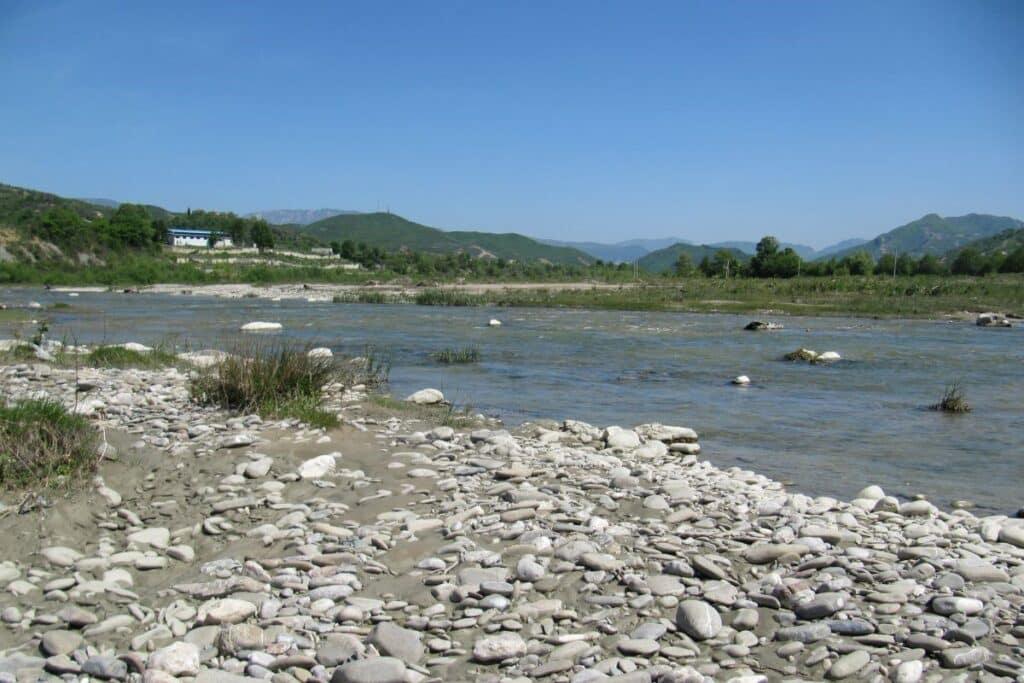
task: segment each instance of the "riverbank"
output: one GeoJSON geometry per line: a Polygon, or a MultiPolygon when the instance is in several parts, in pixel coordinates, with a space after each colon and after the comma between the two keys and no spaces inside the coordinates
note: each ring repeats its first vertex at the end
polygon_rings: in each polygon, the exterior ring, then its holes
{"type": "Polygon", "coordinates": [[[329,386],[324,404],[338,413],[343,427],[329,431],[202,408],[189,401],[185,369],[134,370],[61,368],[29,363],[0,367],[0,384],[6,397],[48,394],[88,415],[118,450],[83,490],[2,497],[5,561],[0,566],[0,675],[28,680],[42,671],[125,680],[141,672],[149,683],[169,683],[174,676],[210,683],[236,683],[241,675],[291,681],[440,681],[444,680],[667,681],[883,678],[907,681],[986,676],[989,681],[1023,677],[1024,520],[941,511],[926,501],[900,501],[871,486],[851,502],[804,496],[745,469],[718,469],[700,457],[696,432],[682,427],[600,428],[578,422],[535,422],[511,433],[495,425],[455,429],[370,400],[360,387],[329,386]]]}
{"type": "Polygon", "coordinates": [[[890,279],[877,277],[803,278],[780,280],[696,278],[627,283],[576,282],[420,284],[385,282],[367,285],[339,284],[281,284],[263,285],[229,284],[194,286],[167,284],[144,287],[139,291],[168,294],[191,294],[234,298],[299,299],[353,303],[414,303],[426,305],[567,308],[649,311],[739,313],[754,315],[791,315],[973,319],[980,312],[997,311],[1020,317],[1024,315],[1024,277],[1012,275],[983,278],[959,277],[911,277],[890,279]]]}

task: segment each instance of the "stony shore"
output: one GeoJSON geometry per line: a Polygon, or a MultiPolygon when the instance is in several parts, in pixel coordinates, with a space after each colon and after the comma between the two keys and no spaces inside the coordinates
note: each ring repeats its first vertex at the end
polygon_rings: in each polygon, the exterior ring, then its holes
{"type": "Polygon", "coordinates": [[[95,478],[75,492],[1,493],[0,620],[0,682],[90,678],[158,682],[241,683],[245,676],[283,683],[420,683],[426,681],[664,682],[797,680],[1024,681],[1024,519],[943,512],[926,501],[900,501],[869,485],[853,502],[801,495],[749,470],[717,468],[701,459],[695,431],[659,425],[600,428],[576,421],[528,424],[513,434],[496,427],[459,430],[373,409],[361,387],[332,386],[324,400],[341,415],[343,427],[329,432],[201,408],[189,402],[186,371],[66,370],[35,363],[0,367],[0,393],[8,398],[47,395],[73,405],[103,429],[108,455],[95,478]]]}

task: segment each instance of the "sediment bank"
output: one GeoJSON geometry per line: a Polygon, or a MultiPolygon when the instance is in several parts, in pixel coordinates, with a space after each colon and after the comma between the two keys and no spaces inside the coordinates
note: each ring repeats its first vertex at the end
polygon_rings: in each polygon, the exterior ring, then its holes
{"type": "Polygon", "coordinates": [[[869,485],[855,501],[807,497],[746,469],[718,469],[700,458],[697,434],[684,427],[599,428],[578,421],[532,423],[511,434],[494,424],[459,430],[372,405],[361,387],[329,386],[324,404],[339,413],[343,427],[329,432],[199,407],[189,401],[186,370],[69,370],[28,362],[0,367],[0,388],[7,399],[43,395],[56,398],[91,418],[117,451],[80,490],[1,495],[4,558],[0,568],[0,680],[54,677],[240,683],[242,675],[282,683],[317,681],[540,681],[881,680],[1018,680],[1024,677],[1024,519],[943,512],[926,501],[900,501],[869,485]]]}

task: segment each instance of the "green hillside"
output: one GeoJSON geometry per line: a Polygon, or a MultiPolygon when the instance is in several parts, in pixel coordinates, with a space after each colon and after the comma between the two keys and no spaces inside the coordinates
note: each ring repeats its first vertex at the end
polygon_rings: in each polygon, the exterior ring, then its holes
{"type": "Polygon", "coordinates": [[[883,254],[907,254],[918,257],[928,254],[939,256],[964,247],[970,242],[1006,231],[1024,227],[1024,223],[1016,219],[982,214],[970,214],[958,217],[942,217],[935,214],[930,214],[885,233],[864,244],[831,255],[838,259],[862,250],[868,252],[875,260],[883,254]]]}
{"type": "Polygon", "coordinates": [[[545,261],[558,264],[586,264],[594,261],[590,256],[575,249],[547,245],[515,233],[497,234],[468,231],[446,231],[412,222],[393,213],[376,213],[339,215],[316,222],[302,228],[304,232],[325,243],[351,241],[382,249],[389,252],[411,251],[441,254],[464,252],[472,255],[520,261],[545,261]]]}
{"type": "Polygon", "coordinates": [[[1005,256],[1020,248],[1024,247],[1024,228],[1018,228],[1004,231],[969,243],[949,253],[948,257],[952,257],[957,252],[967,248],[972,248],[987,257],[1000,254],[1005,256]]]}
{"type": "Polygon", "coordinates": [[[115,207],[94,204],[81,200],[64,198],[53,194],[2,184],[0,184],[0,228],[20,229],[30,225],[37,221],[50,209],[68,209],[83,219],[87,220],[112,215],[115,207]]]}
{"type": "Polygon", "coordinates": [[[707,245],[698,245],[678,243],[652,252],[639,259],[639,267],[649,272],[660,273],[673,271],[681,253],[687,253],[695,267],[706,257],[712,260],[716,253],[721,250],[726,251],[739,261],[744,262],[750,259],[750,255],[737,249],[732,248],[714,247],[707,245]]]}

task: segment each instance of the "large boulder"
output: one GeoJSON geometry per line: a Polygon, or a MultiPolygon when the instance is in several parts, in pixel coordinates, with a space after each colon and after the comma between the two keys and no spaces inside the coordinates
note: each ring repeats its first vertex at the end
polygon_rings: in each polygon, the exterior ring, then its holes
{"type": "Polygon", "coordinates": [[[791,361],[806,361],[810,362],[815,360],[818,356],[817,352],[802,347],[794,351],[785,354],[784,359],[791,361]]]}
{"type": "Polygon", "coordinates": [[[984,327],[1007,328],[1012,327],[1012,323],[1003,314],[991,312],[986,312],[978,315],[975,325],[984,327]]]}
{"type": "Polygon", "coordinates": [[[675,619],[677,627],[693,639],[699,641],[707,640],[715,637],[722,630],[722,622],[721,617],[717,610],[710,604],[701,600],[689,599],[679,603],[675,619]]]}
{"type": "Polygon", "coordinates": [[[443,393],[437,389],[427,388],[415,392],[407,397],[406,401],[421,405],[434,405],[443,403],[445,401],[443,393]]]}
{"type": "Polygon", "coordinates": [[[608,448],[619,448],[625,450],[631,450],[640,446],[640,437],[635,431],[624,429],[618,426],[608,426],[603,433],[603,438],[608,448]]]}
{"type": "Polygon", "coordinates": [[[254,321],[242,325],[240,329],[244,332],[259,332],[280,331],[283,327],[281,323],[271,322],[254,321]]]}
{"type": "Polygon", "coordinates": [[[783,325],[778,323],[759,321],[752,321],[745,326],[743,330],[752,331],[770,331],[783,329],[783,325]]]}

